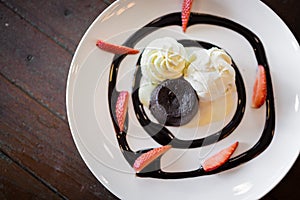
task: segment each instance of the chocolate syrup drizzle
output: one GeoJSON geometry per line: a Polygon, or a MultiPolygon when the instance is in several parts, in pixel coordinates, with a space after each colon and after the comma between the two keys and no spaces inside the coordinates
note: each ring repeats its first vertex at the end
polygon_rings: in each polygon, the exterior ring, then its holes
{"type": "MultiPolygon", "coordinates": [[[[230,159],[222,166],[210,172],[205,172],[199,163],[199,168],[191,171],[179,172],[166,172],[161,169],[160,164],[161,158],[156,159],[153,163],[148,166],[142,171],[136,175],[140,177],[148,177],[166,179],[175,179],[193,177],[218,173],[235,167],[252,159],[259,155],[268,147],[272,140],[274,134],[275,124],[275,110],[272,83],[268,64],[263,45],[259,38],[251,31],[237,23],[227,19],[215,16],[205,14],[191,13],[189,22],[189,26],[197,24],[206,24],[215,25],[227,28],[237,32],[243,36],[251,45],[254,51],[258,65],[262,65],[265,69],[266,73],[267,86],[266,113],[264,129],[258,141],[253,147],[237,156],[230,159]]],[[[136,116],[139,122],[146,132],[158,143],[162,145],[170,144],[174,148],[188,149],[191,148],[197,148],[215,143],[225,138],[233,132],[242,120],[245,111],[246,99],[245,88],[242,77],[236,65],[233,62],[233,66],[236,72],[236,85],[238,97],[238,101],[236,111],[230,122],[221,130],[207,137],[193,140],[182,140],[177,138],[164,126],[151,121],[147,116],[144,110],[143,106],[138,97],[138,93],[141,76],[140,61],[141,55],[137,62],[137,69],[133,86],[132,99],[136,116]]],[[[115,55],[110,70],[110,75],[108,91],[108,100],[111,117],[120,149],[128,163],[132,166],[137,157],[152,149],[146,149],[135,152],[130,148],[126,138],[128,127],[128,115],[126,119],[124,131],[120,131],[115,115],[115,107],[119,92],[116,89],[116,85],[118,70],[122,61],[127,55],[115,55]]],[[[134,33],[123,45],[134,48],[137,42],[149,34],[161,28],[174,25],[181,26],[181,13],[178,12],[165,15],[154,20],[134,33]]],[[[178,40],[186,47],[196,47],[208,49],[216,45],[201,41],[183,40],[178,40]]]]}

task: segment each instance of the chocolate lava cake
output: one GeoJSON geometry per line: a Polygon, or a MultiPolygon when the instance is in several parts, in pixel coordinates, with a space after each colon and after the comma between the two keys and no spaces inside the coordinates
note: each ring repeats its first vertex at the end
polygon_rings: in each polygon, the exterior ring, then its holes
{"type": "Polygon", "coordinates": [[[152,114],[157,120],[160,123],[169,126],[180,126],[185,124],[189,122],[195,115],[198,111],[198,98],[196,93],[192,86],[187,81],[182,78],[176,79],[170,79],[166,80],[161,83],[152,91],[151,95],[150,104],[149,108],[152,114]]]}

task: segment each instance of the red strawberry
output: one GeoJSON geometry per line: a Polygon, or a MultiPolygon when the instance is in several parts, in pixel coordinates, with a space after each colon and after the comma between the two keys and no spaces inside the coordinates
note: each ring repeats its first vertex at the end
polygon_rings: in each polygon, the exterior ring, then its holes
{"type": "Polygon", "coordinates": [[[137,171],[135,172],[140,172],[142,170],[157,158],[163,154],[167,151],[173,146],[169,145],[166,145],[161,147],[155,148],[143,154],[136,159],[134,163],[133,168],[137,171]]]}
{"type": "Polygon", "coordinates": [[[183,32],[186,32],[187,25],[189,20],[191,9],[193,1],[194,0],[183,0],[182,9],[181,17],[182,19],[182,28],[183,32]]]}
{"type": "Polygon", "coordinates": [[[134,49],[129,47],[124,46],[120,46],[113,44],[105,42],[102,40],[98,40],[96,44],[96,46],[97,46],[101,49],[105,51],[106,51],[117,54],[135,54],[139,53],[139,50],[134,49]]]}
{"type": "Polygon", "coordinates": [[[116,105],[116,115],[117,121],[121,132],[122,131],[124,130],[124,125],[126,117],[127,109],[128,106],[129,92],[125,91],[121,91],[118,97],[116,105]]]}
{"type": "Polygon", "coordinates": [[[222,150],[206,160],[204,162],[202,165],[204,171],[210,171],[214,170],[218,168],[222,165],[229,160],[230,157],[233,153],[237,147],[238,146],[238,142],[235,142],[235,143],[228,147],[222,150]]]}
{"type": "Polygon", "coordinates": [[[264,67],[261,64],[260,66],[259,64],[258,69],[255,82],[254,84],[252,98],[252,106],[253,108],[257,108],[261,107],[264,103],[266,99],[267,90],[266,75],[264,67]]]}

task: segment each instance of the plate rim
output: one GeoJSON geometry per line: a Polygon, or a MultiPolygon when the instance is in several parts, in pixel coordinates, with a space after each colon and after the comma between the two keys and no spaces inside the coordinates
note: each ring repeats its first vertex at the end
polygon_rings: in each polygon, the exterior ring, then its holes
{"type": "MultiPolygon", "coordinates": [[[[76,139],[77,136],[75,134],[76,130],[74,130],[75,125],[75,121],[72,117],[72,107],[70,104],[70,98],[72,94],[71,87],[72,72],[75,68],[74,64],[79,51],[87,36],[90,31],[99,20],[100,19],[115,6],[118,4],[121,4],[125,2],[129,2],[133,0],[121,1],[123,0],[116,0],[101,12],[96,18],[90,25],[88,29],[85,32],[77,46],[76,50],[73,56],[68,73],[67,79],[66,90],[66,107],[68,123],[69,125],[73,140],[80,155],[89,169],[99,182],[112,194],[116,197],[120,198],[117,192],[110,188],[108,184],[104,183],[102,180],[97,177],[96,173],[90,165],[88,160],[85,155],[84,151],[80,147],[84,146],[81,141],[76,139]]],[[[280,182],[286,175],[294,165],[299,155],[299,151],[297,156],[295,153],[294,159],[289,162],[293,164],[287,165],[285,172],[278,176],[277,175],[276,181],[273,181],[273,184],[269,185],[269,189],[265,189],[265,193],[262,194],[258,197],[261,198],[271,191],[274,187],[280,183],[280,182]]],[[[270,11],[273,15],[277,17],[277,18],[283,26],[287,29],[290,36],[299,46],[299,44],[297,40],[289,28],[281,18],[267,5],[263,2],[256,0],[256,2],[261,4],[270,11]]]]}

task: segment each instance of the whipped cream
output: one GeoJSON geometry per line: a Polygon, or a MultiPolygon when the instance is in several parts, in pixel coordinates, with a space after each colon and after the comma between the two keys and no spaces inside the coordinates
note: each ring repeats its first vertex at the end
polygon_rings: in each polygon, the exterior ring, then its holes
{"type": "Polygon", "coordinates": [[[183,71],[186,66],[187,62],[187,54],[185,49],[183,45],[179,43],[174,39],[169,37],[163,37],[155,40],[148,44],[144,51],[142,55],[140,65],[141,63],[142,78],[140,83],[139,94],[140,101],[146,106],[148,107],[149,105],[151,94],[157,85],[163,81],[169,79],[175,79],[183,76],[183,71]]]}
{"type": "Polygon", "coordinates": [[[229,91],[233,88],[235,88],[235,71],[232,66],[232,61],[230,57],[224,50],[213,47],[209,50],[201,49],[194,51],[191,56],[189,60],[190,64],[185,71],[184,78],[190,83],[197,93],[199,97],[200,101],[212,101],[217,99],[225,95],[229,91]]]}
{"type": "Polygon", "coordinates": [[[183,74],[183,70],[186,66],[186,57],[187,59],[186,51],[183,45],[179,43],[174,39],[169,37],[163,37],[165,38],[160,38],[153,41],[146,47],[142,55],[141,60],[141,68],[143,77],[149,81],[154,84],[158,84],[163,81],[167,79],[175,79],[181,77],[183,74]]]}
{"type": "Polygon", "coordinates": [[[235,88],[235,71],[232,66],[232,61],[229,55],[224,50],[214,47],[208,50],[204,49],[198,49],[189,53],[191,54],[187,60],[188,52],[182,44],[178,43],[175,39],[168,37],[160,38],[153,41],[146,47],[142,55],[140,64],[141,64],[142,77],[139,92],[139,97],[141,101],[145,106],[149,106],[151,94],[157,85],[163,81],[169,79],[175,79],[183,76],[192,86],[196,91],[200,101],[204,102],[213,101],[225,95],[230,91],[235,88]]]}
{"type": "Polygon", "coordinates": [[[157,84],[154,84],[150,82],[146,79],[143,77],[142,76],[140,83],[139,94],[139,98],[142,104],[148,107],[149,107],[151,96],[152,91],[156,88],[157,84]]]}

